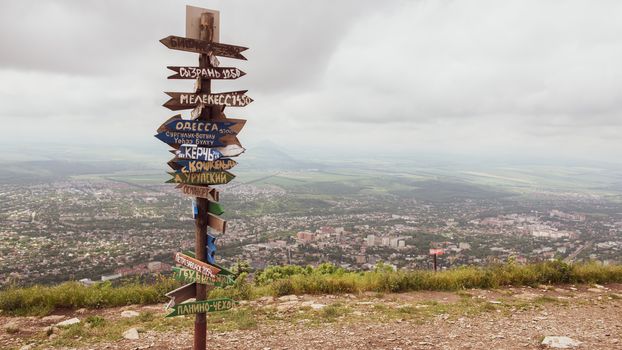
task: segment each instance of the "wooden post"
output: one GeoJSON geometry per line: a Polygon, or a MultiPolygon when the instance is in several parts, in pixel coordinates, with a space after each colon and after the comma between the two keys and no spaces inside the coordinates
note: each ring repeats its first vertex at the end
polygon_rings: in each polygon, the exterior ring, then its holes
{"type": "Polygon", "coordinates": [[[434,265],[434,270],[436,273],[437,269],[437,254],[433,254],[434,258],[433,257],[434,265]]]}
{"type": "MultiPolygon", "coordinates": [[[[198,210],[198,214],[195,220],[195,256],[199,261],[207,262],[206,250],[207,242],[207,234],[209,233],[208,220],[208,211],[209,203],[208,199],[196,197],[196,201],[198,210]]],[[[197,313],[195,320],[194,341],[193,350],[206,350],[207,322],[206,313],[197,313]]],[[[200,40],[213,41],[213,31],[214,17],[209,13],[203,13],[201,16],[201,25],[200,40]]],[[[196,283],[196,301],[207,300],[207,285],[196,283]]],[[[196,119],[203,120],[208,120],[213,119],[212,108],[202,108],[200,114],[196,119]]],[[[211,93],[211,81],[208,79],[201,79],[199,92],[204,93],[211,93]]],[[[208,54],[201,54],[199,58],[199,66],[202,68],[212,67],[208,54]]]]}

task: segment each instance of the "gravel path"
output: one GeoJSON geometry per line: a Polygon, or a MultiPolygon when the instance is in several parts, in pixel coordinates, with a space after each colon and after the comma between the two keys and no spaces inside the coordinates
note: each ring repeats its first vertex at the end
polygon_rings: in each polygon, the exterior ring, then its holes
{"type": "MultiPolygon", "coordinates": [[[[381,295],[369,294],[354,296],[291,296],[282,300],[267,298],[242,305],[256,314],[257,326],[252,329],[208,333],[208,349],[442,349],[541,349],[544,336],[567,336],[582,343],[577,349],[622,349],[622,284],[604,286],[567,286],[532,288],[509,288],[494,291],[470,290],[460,293],[425,292],[381,295]],[[313,317],[332,304],[347,310],[333,318],[313,317]]],[[[176,331],[142,330],[139,340],[120,339],[112,342],[103,342],[75,347],[79,349],[189,349],[192,343],[192,326],[176,331]]],[[[4,329],[8,323],[25,328],[16,334],[4,332],[0,335],[0,348],[18,349],[25,344],[33,343],[32,349],[52,348],[44,341],[32,342],[50,322],[39,318],[0,317],[0,324],[4,329]]],[[[85,312],[113,319],[124,309],[113,309],[85,312]]],[[[75,316],[85,318],[84,314],[56,316],[53,322],[75,316]]],[[[134,307],[136,311],[162,310],[158,307],[134,307]]]]}

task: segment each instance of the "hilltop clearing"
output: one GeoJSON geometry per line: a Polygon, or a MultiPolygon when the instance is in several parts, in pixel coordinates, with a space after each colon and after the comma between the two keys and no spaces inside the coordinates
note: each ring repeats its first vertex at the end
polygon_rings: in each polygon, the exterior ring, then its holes
{"type": "MultiPolygon", "coordinates": [[[[529,287],[507,287],[492,290],[472,289],[455,292],[364,293],[336,295],[289,295],[278,298],[268,297],[245,301],[231,311],[210,314],[208,341],[210,349],[491,349],[538,349],[545,336],[567,336],[580,343],[579,349],[622,349],[622,284],[602,285],[568,285],[529,287]]],[[[193,317],[165,318],[162,304],[93,310],[57,311],[52,315],[41,317],[0,317],[0,343],[3,349],[187,349],[191,346],[193,317]],[[63,327],[53,325],[72,318],[80,319],[79,323],[63,327]],[[130,338],[137,335],[138,339],[125,339],[123,333],[130,338]]]]}

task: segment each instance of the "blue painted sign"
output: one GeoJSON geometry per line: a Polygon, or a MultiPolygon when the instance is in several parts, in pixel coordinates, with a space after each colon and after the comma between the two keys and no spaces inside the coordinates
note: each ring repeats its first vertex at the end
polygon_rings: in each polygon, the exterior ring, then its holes
{"type": "Polygon", "coordinates": [[[195,160],[210,161],[214,161],[224,156],[218,149],[213,148],[201,147],[194,144],[181,144],[178,150],[174,151],[175,156],[180,159],[195,160]]]}
{"type": "Polygon", "coordinates": [[[239,145],[239,141],[235,135],[225,135],[223,136],[218,134],[201,132],[187,132],[167,131],[163,131],[154,136],[168,145],[174,145],[191,144],[208,147],[221,147],[233,144],[239,145]]]}
{"type": "Polygon", "coordinates": [[[167,120],[158,128],[158,132],[168,131],[189,132],[196,132],[213,134],[218,135],[226,135],[231,134],[235,135],[239,133],[245,124],[247,120],[237,119],[214,119],[209,121],[195,120],[187,120],[181,119],[181,115],[176,115],[167,120]]]}
{"type": "Polygon", "coordinates": [[[216,244],[215,246],[216,237],[213,236],[209,234],[207,234],[207,245],[206,249],[207,249],[206,255],[207,259],[207,262],[211,264],[215,264],[215,260],[216,244]]]}

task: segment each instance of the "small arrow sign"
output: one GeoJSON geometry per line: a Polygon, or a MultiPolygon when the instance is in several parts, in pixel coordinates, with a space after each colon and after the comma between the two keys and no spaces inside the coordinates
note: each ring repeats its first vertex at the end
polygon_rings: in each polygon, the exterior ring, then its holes
{"type": "MultiPolygon", "coordinates": [[[[219,265],[214,263],[215,264],[209,264],[216,267],[220,269],[219,275],[221,275],[234,276],[235,274],[227,269],[219,265]]],[[[194,252],[190,251],[186,251],[184,252],[187,256],[194,257],[196,257],[195,256],[194,252]]]]}
{"type": "Polygon", "coordinates": [[[237,68],[231,67],[209,67],[205,68],[192,66],[168,66],[167,68],[177,73],[168,77],[168,79],[210,79],[233,80],[245,75],[246,73],[237,68]]]}
{"type": "Polygon", "coordinates": [[[162,105],[171,110],[191,109],[201,104],[214,106],[215,105],[222,105],[232,107],[243,107],[253,102],[253,99],[246,95],[247,90],[240,90],[242,91],[227,92],[211,94],[205,93],[195,93],[164,92],[172,98],[162,105]]]}
{"type": "Polygon", "coordinates": [[[174,310],[165,317],[169,317],[201,313],[208,313],[218,311],[223,311],[231,309],[234,305],[234,301],[229,298],[221,298],[217,299],[212,299],[203,301],[191,302],[180,304],[175,305],[171,308],[174,310]]]}
{"type": "Polygon", "coordinates": [[[159,127],[157,131],[159,133],[166,131],[189,132],[196,132],[220,135],[238,134],[244,126],[247,120],[239,119],[213,119],[208,121],[194,120],[185,120],[181,118],[181,115],[177,115],[170,118],[159,127]]]}
{"type": "Polygon", "coordinates": [[[213,277],[208,276],[198,273],[194,270],[176,267],[173,267],[173,277],[179,281],[188,282],[193,282],[201,284],[212,285],[219,287],[224,287],[236,283],[232,276],[228,275],[222,275],[220,274],[213,277]]]}
{"type": "Polygon", "coordinates": [[[246,58],[241,53],[249,48],[238,46],[211,42],[197,39],[174,36],[168,36],[168,37],[161,39],[160,42],[170,49],[172,49],[196,53],[207,54],[224,57],[246,60],[246,58]]]}
{"type": "Polygon", "coordinates": [[[194,258],[179,252],[175,254],[174,259],[176,263],[182,266],[198,272],[204,275],[209,276],[216,276],[221,270],[220,268],[216,267],[205,262],[203,262],[194,258]]]}
{"type": "Polygon", "coordinates": [[[184,194],[194,197],[204,198],[210,201],[219,201],[219,194],[217,190],[213,188],[206,186],[199,186],[184,184],[178,184],[177,188],[180,188],[184,194]]]}
{"type": "Polygon", "coordinates": [[[224,213],[224,210],[220,204],[215,202],[209,202],[208,208],[208,212],[215,215],[220,215],[224,213]]]}
{"type": "Polygon", "coordinates": [[[168,162],[168,164],[171,168],[177,172],[184,173],[210,172],[215,171],[220,171],[229,170],[234,167],[238,163],[233,160],[228,158],[221,158],[214,161],[205,162],[207,161],[188,160],[184,160],[174,159],[168,162]]]}
{"type": "Polygon", "coordinates": [[[165,182],[170,183],[199,184],[213,185],[218,184],[225,184],[229,182],[236,176],[226,171],[221,171],[217,172],[189,173],[185,174],[181,173],[169,172],[169,174],[173,176],[173,178],[165,182]]]}
{"type": "Polygon", "coordinates": [[[221,147],[234,144],[236,145],[240,145],[238,138],[234,135],[222,135],[200,132],[188,132],[168,131],[164,131],[155,135],[155,137],[167,144],[173,146],[173,145],[192,144],[199,146],[210,147],[221,147]]]}
{"type": "MultiPolygon", "coordinates": [[[[178,150],[170,151],[179,159],[197,160],[208,161],[214,161],[226,155],[221,152],[231,146],[239,147],[237,145],[233,145],[227,146],[223,148],[216,148],[200,147],[194,144],[181,144],[178,150]]],[[[226,152],[230,154],[225,157],[230,157],[233,152],[226,152]]]]}

